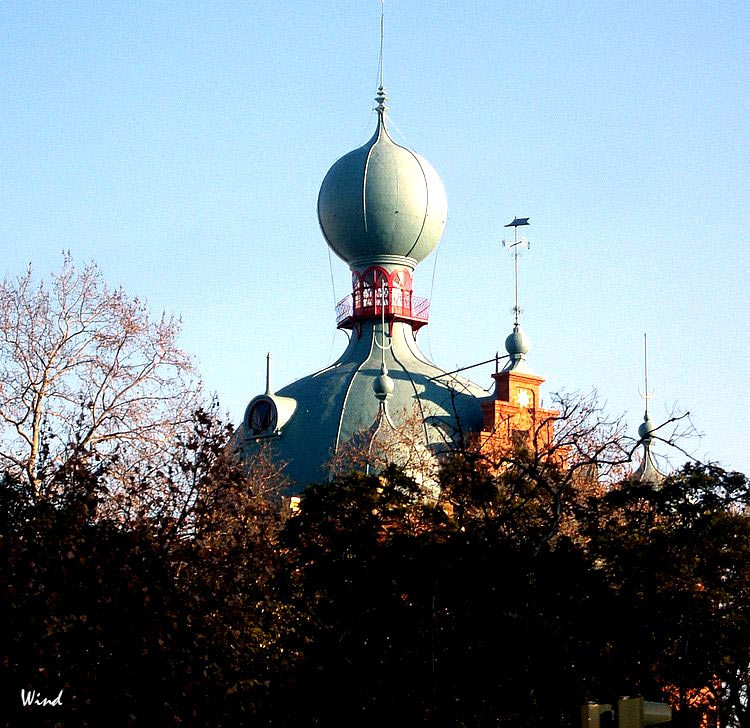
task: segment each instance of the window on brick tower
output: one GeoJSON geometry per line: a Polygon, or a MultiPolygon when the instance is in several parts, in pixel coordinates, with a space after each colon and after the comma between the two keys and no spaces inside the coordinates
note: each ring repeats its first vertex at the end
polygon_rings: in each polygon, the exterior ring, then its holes
{"type": "Polygon", "coordinates": [[[521,407],[528,408],[533,405],[533,393],[529,390],[524,388],[520,388],[517,393],[516,399],[518,403],[521,407]]]}

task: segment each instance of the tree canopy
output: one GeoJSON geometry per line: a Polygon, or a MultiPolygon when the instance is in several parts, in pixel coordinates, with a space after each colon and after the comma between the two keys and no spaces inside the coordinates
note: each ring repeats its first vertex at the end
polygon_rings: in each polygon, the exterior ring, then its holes
{"type": "Polygon", "coordinates": [[[316,726],[345,720],[365,726],[405,720],[427,726],[577,725],[579,706],[586,701],[613,702],[622,694],[672,703],[676,725],[697,726],[708,716],[719,716],[721,725],[748,726],[747,695],[750,647],[750,489],[747,477],[708,466],[686,466],[657,488],[627,480],[603,493],[565,504],[567,524],[540,541],[537,520],[548,516],[538,491],[519,489],[518,473],[482,474],[483,483],[468,482],[454,463],[442,475],[449,502],[425,498],[420,486],[395,466],[376,477],[353,473],[308,489],[297,512],[290,516],[279,499],[283,483],[266,464],[249,473],[223,458],[218,447],[208,454],[189,528],[170,530],[160,520],[145,518],[126,524],[103,517],[98,505],[102,478],[85,463],[69,463],[57,476],[67,496],[53,502],[30,502],[11,475],[2,479],[2,555],[8,573],[3,601],[10,638],[2,670],[14,716],[22,715],[18,693],[22,687],[53,695],[64,688],[67,701],[60,725],[136,724],[316,726]]]}
{"type": "Polygon", "coordinates": [[[710,465],[689,464],[657,483],[638,482],[621,468],[635,447],[589,403],[568,401],[551,451],[538,452],[523,443],[493,460],[470,448],[429,459],[427,478],[423,448],[413,448],[397,467],[381,445],[377,475],[346,471],[357,452],[348,452],[326,483],[309,485],[295,511],[289,505],[283,468],[267,447],[243,463],[232,452],[232,428],[219,416],[217,402],[202,402],[189,359],[176,345],[177,321],[165,318],[153,323],[141,303],[105,286],[96,267],[75,268],[68,258],[49,286],[34,286],[32,272],[0,287],[0,558],[4,568],[0,607],[6,619],[0,670],[4,727],[33,723],[52,726],[153,725],[294,727],[407,724],[442,727],[578,725],[580,704],[590,701],[613,703],[624,693],[672,704],[675,725],[750,728],[750,487],[747,476],[710,465]],[[54,698],[62,691],[62,705],[23,705],[20,690],[54,698]]]}

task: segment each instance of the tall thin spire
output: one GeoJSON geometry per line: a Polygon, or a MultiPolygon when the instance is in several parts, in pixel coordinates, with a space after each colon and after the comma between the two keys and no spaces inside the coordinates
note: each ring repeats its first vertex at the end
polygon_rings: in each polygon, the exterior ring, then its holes
{"type": "Polygon", "coordinates": [[[642,441],[647,449],[650,447],[651,439],[651,432],[653,429],[653,424],[650,419],[648,402],[653,397],[653,393],[650,393],[648,387],[648,367],[647,344],[647,336],[645,332],[643,338],[644,346],[643,350],[644,368],[644,393],[639,392],[640,396],[645,400],[645,406],[644,419],[638,431],[642,441]]]}
{"type": "Polygon", "coordinates": [[[378,82],[379,88],[384,89],[384,0],[381,0],[380,36],[379,62],[378,73],[378,82]]]}
{"type": "Polygon", "coordinates": [[[656,428],[649,415],[649,400],[653,397],[653,393],[649,393],[648,372],[647,337],[645,332],[643,336],[644,344],[643,354],[644,362],[644,393],[639,393],[645,401],[644,419],[638,429],[638,434],[643,446],[643,458],[641,464],[635,474],[638,480],[655,484],[660,482],[664,476],[658,469],[651,451],[652,435],[656,428]]]}
{"type": "Polygon", "coordinates": [[[644,331],[643,337],[644,345],[644,393],[641,395],[645,401],[645,409],[644,420],[649,420],[649,408],[648,404],[653,395],[652,393],[649,393],[648,384],[648,366],[647,343],[647,335],[644,331]]]}

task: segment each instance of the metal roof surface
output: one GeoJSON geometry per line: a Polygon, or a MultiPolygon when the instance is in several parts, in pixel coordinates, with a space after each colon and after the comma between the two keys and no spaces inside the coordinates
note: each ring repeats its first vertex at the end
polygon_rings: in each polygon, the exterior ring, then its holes
{"type": "MultiPolygon", "coordinates": [[[[364,322],[361,337],[353,333],[348,346],[338,361],[329,367],[298,380],[278,391],[278,395],[293,398],[297,403],[296,411],[278,435],[261,439],[270,443],[279,461],[286,463],[285,473],[295,482],[292,492],[301,492],[308,483],[324,481],[327,477],[326,465],[336,451],[357,433],[369,429],[377,418],[379,403],[373,390],[373,382],[380,374],[381,352],[374,342],[381,339],[380,322],[364,322]]],[[[387,406],[390,417],[397,427],[417,412],[424,420],[428,445],[438,450],[455,432],[458,421],[467,431],[481,429],[482,415],[480,399],[488,393],[468,380],[448,374],[428,360],[419,349],[408,324],[395,322],[390,349],[385,350],[384,359],[395,387],[387,406]]],[[[237,433],[237,443],[248,456],[261,440],[247,439],[243,424],[237,433]]]]}

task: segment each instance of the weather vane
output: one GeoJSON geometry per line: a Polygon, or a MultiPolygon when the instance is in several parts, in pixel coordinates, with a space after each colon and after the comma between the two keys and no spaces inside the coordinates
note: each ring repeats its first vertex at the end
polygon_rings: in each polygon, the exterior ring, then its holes
{"type": "Polygon", "coordinates": [[[514,227],[514,242],[510,243],[504,240],[502,241],[503,247],[505,247],[513,253],[515,274],[515,305],[513,309],[515,326],[519,326],[519,318],[521,311],[519,304],[519,282],[518,269],[519,247],[525,246],[528,250],[531,244],[523,236],[519,241],[517,229],[521,226],[529,226],[529,218],[516,218],[511,222],[503,227],[514,227]]]}

